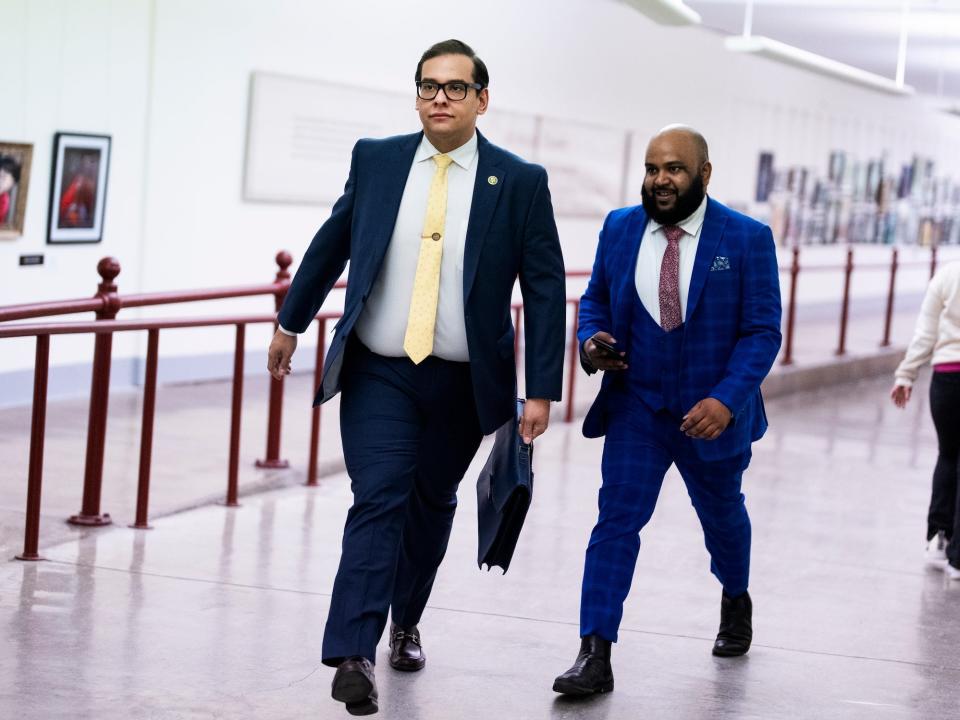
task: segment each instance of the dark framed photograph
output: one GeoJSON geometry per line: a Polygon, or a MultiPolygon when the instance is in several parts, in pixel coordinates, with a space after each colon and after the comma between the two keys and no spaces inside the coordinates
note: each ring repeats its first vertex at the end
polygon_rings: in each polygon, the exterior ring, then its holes
{"type": "Polygon", "coordinates": [[[56,133],[54,145],[48,230],[48,243],[97,243],[102,240],[110,155],[111,136],[68,133],[56,133]]]}
{"type": "Polygon", "coordinates": [[[32,144],[25,144],[0,141],[0,239],[9,239],[21,236],[23,232],[33,148],[32,144]]]}

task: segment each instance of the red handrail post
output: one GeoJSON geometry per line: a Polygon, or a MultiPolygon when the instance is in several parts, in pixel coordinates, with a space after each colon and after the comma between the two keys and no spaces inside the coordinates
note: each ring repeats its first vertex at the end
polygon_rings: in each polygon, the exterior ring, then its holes
{"type": "MultiPolygon", "coordinates": [[[[266,452],[264,459],[256,461],[256,467],[267,469],[284,469],[289,467],[289,461],[280,458],[281,425],[284,384],[283,379],[278,380],[271,377],[270,381],[266,452]]],[[[278,269],[275,280],[276,289],[275,294],[275,309],[278,313],[289,288],[290,276],[288,269],[292,262],[292,256],[287,251],[281,251],[275,257],[278,269]]]]}
{"type": "Polygon", "coordinates": [[[135,522],[129,526],[135,529],[151,529],[148,520],[149,492],[150,480],[157,377],[159,329],[149,329],[148,334],[148,346],[145,373],[138,483],[136,515],[135,522]]]}
{"type": "Polygon", "coordinates": [[[879,346],[887,348],[890,344],[890,338],[894,305],[895,283],[898,266],[898,248],[894,247],[892,253],[890,271],[890,276],[887,301],[883,339],[879,346]]]}
{"type": "Polygon", "coordinates": [[[796,305],[796,293],[800,266],[799,262],[800,248],[795,245],[792,251],[792,260],[790,270],[791,285],[789,295],[784,357],[781,361],[781,365],[790,366],[793,362],[793,344],[795,323],[796,305]]]}
{"type": "Polygon", "coordinates": [[[49,357],[49,335],[37,335],[31,430],[24,549],[15,559],[26,561],[35,561],[43,559],[38,552],[41,500],[43,456],[45,433],[45,422],[49,357]]]}
{"type": "Polygon", "coordinates": [[[854,266],[853,259],[853,248],[848,248],[845,270],[843,298],[840,319],[840,331],[838,347],[835,353],[838,357],[845,354],[846,333],[848,324],[850,293],[851,278],[854,266]]]}
{"type": "MultiPolygon", "coordinates": [[[[100,333],[96,335],[93,363],[83,495],[80,513],[69,518],[68,523],[84,526],[103,526],[112,522],[109,514],[100,512],[111,364],[113,333],[100,333]]],[[[104,257],[96,266],[101,278],[95,297],[100,298],[103,304],[100,310],[96,311],[96,320],[114,320],[120,307],[115,280],[121,269],[119,262],[113,257],[104,257]]]]}
{"type": "Polygon", "coordinates": [[[575,390],[575,381],[577,370],[579,366],[579,344],[577,339],[579,310],[580,300],[574,298],[571,302],[573,308],[572,329],[572,334],[569,349],[569,363],[567,393],[567,404],[565,418],[566,423],[572,422],[573,418],[575,402],[574,394],[575,390]]]}
{"type": "MultiPolygon", "coordinates": [[[[318,403],[310,410],[312,415],[309,453],[306,486],[317,486],[321,413],[321,407],[318,403]]],[[[319,388],[322,381],[323,366],[325,359],[326,318],[321,318],[318,322],[318,333],[313,388],[319,388]]]]}
{"type": "Polygon", "coordinates": [[[231,414],[230,443],[228,467],[228,487],[224,504],[229,507],[239,507],[238,496],[238,479],[240,436],[242,405],[243,381],[245,342],[245,324],[236,324],[236,331],[231,414]]]}

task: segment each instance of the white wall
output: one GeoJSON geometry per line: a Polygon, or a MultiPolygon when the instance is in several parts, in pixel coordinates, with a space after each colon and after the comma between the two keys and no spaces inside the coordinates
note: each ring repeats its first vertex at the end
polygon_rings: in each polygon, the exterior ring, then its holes
{"type": "MultiPolygon", "coordinates": [[[[99,278],[94,267],[102,256],[111,255],[121,258],[126,289],[139,274],[142,242],[142,180],[144,176],[144,142],[148,103],[150,3],[146,0],[66,2],[59,0],[0,0],[0,39],[5,50],[0,67],[0,87],[4,88],[0,126],[0,139],[34,144],[24,237],[14,240],[0,240],[0,305],[93,295],[99,278]],[[112,153],[103,243],[87,245],[45,245],[53,137],[58,130],[112,135],[112,153]],[[44,253],[46,263],[40,267],[18,267],[19,255],[44,253]]],[[[0,371],[33,366],[33,341],[0,340],[0,371]]],[[[55,338],[53,361],[89,360],[92,339],[55,338]]],[[[118,354],[133,352],[132,338],[117,339],[118,354]]]]}
{"type": "MultiPolygon", "coordinates": [[[[714,171],[712,194],[720,200],[745,201],[752,197],[758,150],[774,149],[778,165],[817,164],[824,170],[829,150],[840,147],[866,158],[887,149],[891,162],[905,162],[914,152],[937,157],[941,168],[960,155],[960,121],[927,111],[917,99],[892,98],[763,60],[726,53],[721,38],[705,30],[661,28],[614,0],[490,0],[309,2],[300,0],[0,0],[7,63],[0,63],[0,87],[5,87],[1,139],[36,143],[25,237],[0,243],[0,305],[93,294],[96,260],[114,254],[124,266],[119,282],[122,293],[269,281],[275,252],[284,247],[299,258],[329,207],[244,203],[241,193],[249,76],[257,69],[412,93],[408,131],[418,129],[412,94],[413,71],[421,51],[438,39],[456,36],[472,44],[490,68],[493,106],[635,130],[642,139],[670,121],[696,124],[710,140],[714,171]],[[51,139],[58,129],[112,134],[113,151],[104,243],[86,246],[45,246],[51,139]],[[44,251],[47,264],[40,268],[17,268],[18,255],[44,251]]],[[[589,267],[600,219],[559,221],[568,268],[589,267]]],[[[167,355],[221,353],[232,347],[229,332],[172,333],[160,343],[167,355]]],[[[30,344],[1,340],[0,372],[33,367],[30,344]]],[[[54,341],[54,363],[87,361],[89,342],[54,341]]],[[[228,307],[261,312],[270,308],[270,299],[235,301],[228,307]]],[[[153,314],[212,313],[223,307],[167,308],[153,314]]],[[[134,354],[144,341],[131,337],[118,344],[117,355],[134,354]]],[[[251,331],[249,348],[262,349],[268,333],[251,331]]]]}

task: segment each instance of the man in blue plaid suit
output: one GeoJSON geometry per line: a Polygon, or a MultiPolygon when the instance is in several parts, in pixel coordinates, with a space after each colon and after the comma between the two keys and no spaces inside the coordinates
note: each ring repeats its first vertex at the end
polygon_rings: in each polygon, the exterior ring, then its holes
{"type": "Polygon", "coordinates": [[[585,437],[605,436],[598,521],[592,532],[586,553],[581,603],[581,650],[573,667],[555,680],[554,691],[579,695],[613,690],[610,647],[615,642],[640,545],[639,533],[651,517],[665,473],[675,463],[682,476],[702,526],[713,572],[722,585],[720,628],[712,654],[729,657],[746,653],[752,640],[752,604],[748,593],[750,522],[741,492],[741,477],[751,458],[751,445],[768,427],[759,388],[779,352],[781,307],[775,246],[770,228],[705,196],[712,170],[704,137],[687,126],[671,126],[658,133],[648,144],[641,206],[618,209],[606,216],[591,277],[580,306],[578,338],[585,372],[604,371],[601,389],[584,422],[585,437]]]}

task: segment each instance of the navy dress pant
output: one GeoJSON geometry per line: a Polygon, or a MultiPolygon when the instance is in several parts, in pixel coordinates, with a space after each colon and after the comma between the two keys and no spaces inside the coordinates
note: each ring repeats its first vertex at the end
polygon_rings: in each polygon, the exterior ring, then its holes
{"type": "Polygon", "coordinates": [[[652,516],[665,473],[674,462],[682,477],[704,532],[705,544],[711,558],[711,569],[729,595],[736,596],[748,590],[751,528],[741,489],[742,474],[750,462],[751,452],[723,460],[706,462],[699,458],[691,440],[678,429],[682,421],[667,411],[653,412],[624,393],[619,406],[609,409],[602,461],[602,484],[599,494],[599,519],[592,532],[586,553],[581,603],[581,636],[594,635],[616,642],[625,601],[630,589],[640,545],[640,532],[652,516]]]}
{"type": "Polygon", "coordinates": [[[409,359],[379,356],[351,338],[341,378],[340,422],[344,455],[354,497],[344,528],[341,560],[335,581],[323,641],[323,663],[336,667],[345,657],[363,656],[375,663],[375,650],[392,609],[393,621],[405,628],[417,623],[425,607],[440,563],[445,553],[457,503],[456,490],[482,439],[468,364],[429,357],[416,366],[409,359]]]}
{"type": "Polygon", "coordinates": [[[932,491],[928,517],[928,540],[942,530],[950,542],[947,548],[948,559],[953,567],[960,568],[960,372],[933,372],[930,388],[930,406],[938,440],[938,457],[933,476],[932,491]]]}

